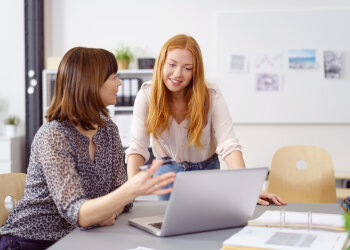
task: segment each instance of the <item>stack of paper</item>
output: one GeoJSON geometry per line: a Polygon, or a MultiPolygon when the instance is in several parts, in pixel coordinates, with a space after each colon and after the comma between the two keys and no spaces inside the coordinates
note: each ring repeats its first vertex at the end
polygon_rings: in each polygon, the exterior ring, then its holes
{"type": "Polygon", "coordinates": [[[290,250],[300,249],[329,250],[342,250],[347,241],[347,233],[332,232],[311,230],[312,231],[302,230],[297,230],[285,228],[281,229],[277,228],[269,228],[246,226],[240,231],[224,241],[222,250],[230,250],[234,249],[238,250],[249,249],[267,249],[290,250]]]}
{"type": "Polygon", "coordinates": [[[275,211],[267,210],[261,216],[256,219],[249,221],[247,226],[237,233],[232,236],[223,243],[223,249],[228,250],[237,249],[235,250],[252,249],[277,249],[281,250],[308,249],[312,249],[339,250],[344,248],[348,240],[348,234],[345,232],[343,215],[305,212],[275,211]]]}

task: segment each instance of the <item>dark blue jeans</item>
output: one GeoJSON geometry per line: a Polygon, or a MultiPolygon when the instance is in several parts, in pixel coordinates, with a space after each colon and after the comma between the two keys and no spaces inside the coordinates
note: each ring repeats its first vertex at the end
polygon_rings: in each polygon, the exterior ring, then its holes
{"type": "MultiPolygon", "coordinates": [[[[203,170],[220,169],[220,163],[217,154],[215,154],[208,159],[202,162],[195,163],[184,161],[186,162],[177,163],[175,162],[167,164],[162,165],[153,176],[157,176],[168,172],[174,172],[178,173],[179,172],[190,171],[203,170]]],[[[169,200],[170,196],[170,194],[165,194],[167,195],[158,195],[158,199],[161,200],[169,200]]],[[[170,184],[162,188],[165,189],[173,186],[173,184],[170,184]]],[[[164,157],[161,159],[165,160],[169,159],[168,157],[164,157]]]]}
{"type": "Polygon", "coordinates": [[[3,235],[2,237],[1,235],[0,246],[0,250],[8,250],[6,249],[13,250],[39,250],[46,249],[56,242],[57,241],[37,240],[32,240],[14,236],[8,235],[3,235]]]}

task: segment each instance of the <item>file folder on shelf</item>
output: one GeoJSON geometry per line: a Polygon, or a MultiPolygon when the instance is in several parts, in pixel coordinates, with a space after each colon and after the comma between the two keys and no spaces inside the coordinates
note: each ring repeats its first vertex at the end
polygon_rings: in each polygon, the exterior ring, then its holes
{"type": "Polygon", "coordinates": [[[131,81],[131,104],[133,107],[136,97],[136,96],[139,90],[139,85],[140,79],[136,78],[132,78],[131,81]]]}
{"type": "Polygon", "coordinates": [[[124,105],[122,106],[131,106],[130,97],[131,99],[131,92],[130,79],[129,78],[125,78],[123,81],[124,95],[124,105]]]}
{"type": "Polygon", "coordinates": [[[118,99],[116,107],[117,106],[133,106],[137,94],[140,88],[142,80],[138,78],[119,78],[122,82],[122,86],[119,87],[119,90],[117,95],[118,99]]]}

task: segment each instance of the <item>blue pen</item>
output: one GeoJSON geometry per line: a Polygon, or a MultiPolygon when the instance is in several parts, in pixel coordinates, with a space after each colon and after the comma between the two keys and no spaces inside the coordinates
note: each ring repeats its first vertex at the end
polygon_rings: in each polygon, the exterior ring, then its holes
{"type": "MultiPolygon", "coordinates": [[[[150,168],[152,164],[145,164],[147,165],[140,166],[139,169],[140,171],[144,171],[150,168]]],[[[172,159],[166,159],[168,160],[163,160],[163,161],[162,165],[174,162],[176,162],[172,159]]]]}

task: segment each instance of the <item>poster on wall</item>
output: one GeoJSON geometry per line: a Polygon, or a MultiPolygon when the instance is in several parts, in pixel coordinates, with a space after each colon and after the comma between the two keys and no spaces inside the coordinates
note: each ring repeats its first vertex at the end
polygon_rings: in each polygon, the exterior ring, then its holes
{"type": "Polygon", "coordinates": [[[258,72],[280,72],[282,68],[282,53],[280,52],[259,52],[255,54],[255,70],[258,72]]]}
{"type": "Polygon", "coordinates": [[[228,65],[229,71],[234,72],[247,72],[248,70],[248,60],[246,55],[242,54],[237,54],[231,53],[229,56],[229,61],[228,65]]]}
{"type": "Polygon", "coordinates": [[[341,78],[342,68],[342,52],[340,51],[336,51],[328,50],[323,52],[324,71],[324,75],[325,79],[339,79],[341,78]]]}
{"type": "Polygon", "coordinates": [[[255,75],[255,90],[258,92],[278,92],[282,90],[281,85],[281,75],[279,74],[259,73],[255,75]]]}
{"type": "Polygon", "coordinates": [[[316,50],[314,49],[296,49],[294,50],[289,50],[288,53],[289,68],[292,69],[314,69],[316,66],[316,50]]]}

